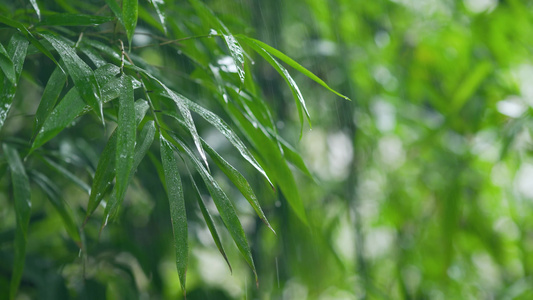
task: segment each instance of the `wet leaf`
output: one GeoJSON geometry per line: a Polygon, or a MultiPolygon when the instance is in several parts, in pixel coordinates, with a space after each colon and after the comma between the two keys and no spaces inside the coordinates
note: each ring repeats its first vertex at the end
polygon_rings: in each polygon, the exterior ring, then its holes
{"type": "Polygon", "coordinates": [[[52,26],[92,26],[102,24],[113,20],[113,18],[104,16],[91,15],[79,14],[59,14],[47,15],[42,22],[37,25],[52,26]]]}
{"type": "Polygon", "coordinates": [[[310,71],[280,51],[261,41],[241,35],[237,35],[237,39],[245,40],[247,44],[250,43],[254,43],[261,47],[269,53],[287,64],[304,75],[316,82],[335,94],[347,100],[351,99],[341,94],[330,87],[321,79],[310,71]]]}
{"type": "MultiPolygon", "coordinates": [[[[20,76],[22,71],[25,58],[28,46],[28,42],[21,36],[15,33],[11,39],[8,46],[7,53],[13,65],[14,70],[15,74],[15,84],[20,76]]],[[[5,82],[3,87],[0,91],[0,129],[2,128],[9,112],[16,92],[16,85],[9,82],[5,82]]]]}
{"type": "Polygon", "coordinates": [[[176,262],[181,287],[185,296],[186,292],[185,285],[186,279],[186,274],[188,262],[188,242],[187,221],[183,191],[180,177],[178,169],[178,163],[171,144],[160,134],[160,141],[161,157],[165,178],[166,190],[169,201],[174,239],[176,262]]]}
{"type": "Polygon", "coordinates": [[[130,50],[131,48],[131,43],[135,30],[137,24],[138,14],[138,0],[123,0],[122,7],[122,15],[128,39],[130,50]]]}
{"type": "Polygon", "coordinates": [[[304,111],[310,126],[311,126],[311,122],[310,118],[309,113],[306,107],[305,101],[295,81],[284,67],[263,48],[253,41],[246,38],[242,38],[242,40],[259,54],[283,77],[287,84],[290,88],[292,93],[295,100],[298,111],[300,122],[301,129],[300,134],[300,139],[303,133],[303,117],[302,110],[304,111]]]}
{"type": "Polygon", "coordinates": [[[225,260],[231,272],[232,272],[232,268],[224,249],[217,231],[213,220],[201,196],[201,194],[192,176],[189,171],[190,179],[193,185],[194,193],[201,211],[203,217],[217,247],[221,254],[225,260]]]}
{"type": "Polygon", "coordinates": [[[36,13],[39,21],[41,20],[41,13],[38,5],[36,0],[30,0],[30,2],[36,13]]]}
{"type": "Polygon", "coordinates": [[[113,13],[116,16],[120,23],[124,25],[123,16],[122,18],[122,13],[121,9],[116,0],[105,0],[106,3],[113,13]]]}
{"type": "Polygon", "coordinates": [[[5,49],[1,43],[0,44],[0,68],[3,72],[6,77],[11,83],[11,84],[16,86],[16,78],[14,66],[10,56],[5,49]]]}
{"type": "Polygon", "coordinates": [[[162,0],[148,0],[151,2],[155,9],[160,21],[162,26],[164,30],[165,35],[167,34],[166,21],[165,23],[166,17],[164,11],[164,1],[162,0]]]}
{"type": "Polygon", "coordinates": [[[102,93],[94,73],[88,65],[79,57],[71,46],[61,38],[47,33],[40,34],[47,40],[49,41],[59,54],[63,60],[70,76],[71,76],[78,91],[81,97],[100,116],[102,123],[104,123],[102,93]]]}
{"type": "Polygon", "coordinates": [[[257,275],[250,248],[240,221],[237,216],[236,210],[231,202],[215,180],[193,153],[182,141],[177,138],[171,138],[171,142],[183,153],[187,156],[203,179],[212,197],[220,215],[225,225],[242,255],[254,272],[256,280],[257,282],[257,275]]]}
{"type": "Polygon", "coordinates": [[[116,197],[118,202],[122,202],[129,182],[129,175],[131,172],[133,165],[134,154],[136,139],[135,113],[134,104],[134,92],[132,82],[129,76],[125,75],[122,75],[121,80],[124,88],[119,97],[119,109],[117,133],[116,166],[116,197]]]}
{"type": "Polygon", "coordinates": [[[36,136],[38,132],[41,128],[45,120],[49,116],[53,109],[67,80],[67,77],[65,73],[64,74],[58,66],[51,75],[45,88],[35,115],[34,130],[33,136],[36,136]]]}
{"type": "Polygon", "coordinates": [[[73,174],[62,166],[50,159],[46,157],[42,157],[42,160],[49,166],[56,171],[61,174],[68,180],[72,182],[79,187],[85,192],[90,195],[90,187],[85,182],[75,175],[73,174]]]}
{"type": "Polygon", "coordinates": [[[14,299],[16,295],[23,273],[25,261],[27,234],[31,210],[31,193],[29,181],[23,164],[17,151],[7,144],[3,144],[3,150],[10,168],[14,195],[14,200],[16,219],[16,225],[14,249],[15,250],[13,272],[11,276],[11,280],[9,298],[14,299]]]}

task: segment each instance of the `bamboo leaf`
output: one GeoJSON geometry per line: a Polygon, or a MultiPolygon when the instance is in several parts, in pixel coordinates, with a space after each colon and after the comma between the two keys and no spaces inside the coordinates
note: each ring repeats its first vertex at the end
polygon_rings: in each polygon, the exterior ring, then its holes
{"type": "Polygon", "coordinates": [[[35,115],[34,127],[33,132],[33,136],[36,136],[38,132],[41,128],[45,120],[49,116],[53,109],[58,99],[67,79],[65,72],[64,74],[58,66],[51,75],[45,88],[35,115]]]}
{"type": "Polygon", "coordinates": [[[42,22],[37,25],[50,26],[93,26],[102,24],[113,20],[112,17],[92,15],[80,14],[76,14],[63,13],[59,14],[47,15],[42,22]]]}
{"type": "Polygon", "coordinates": [[[106,3],[113,13],[117,18],[122,25],[124,25],[124,23],[121,9],[116,0],[105,0],[106,3]]]}
{"type": "Polygon", "coordinates": [[[134,91],[131,79],[126,75],[122,75],[121,79],[124,89],[119,98],[119,109],[117,133],[116,166],[116,198],[118,202],[122,202],[129,182],[129,175],[132,169],[134,160],[134,154],[136,139],[135,113],[134,104],[134,91]]]}
{"type": "Polygon", "coordinates": [[[237,35],[237,39],[245,40],[247,44],[250,43],[254,43],[261,47],[265,50],[270,54],[276,57],[290,66],[301,73],[324,87],[335,94],[347,100],[352,100],[349,98],[341,94],[330,87],[321,79],[310,71],[280,51],[261,41],[241,35],[237,35]]]}
{"type": "Polygon", "coordinates": [[[43,191],[47,196],[51,203],[57,211],[61,218],[67,232],[74,242],[75,241],[81,248],[81,238],[79,233],[79,229],[76,223],[75,218],[71,210],[64,200],[61,196],[62,193],[58,186],[50,179],[43,174],[37,171],[33,170],[30,173],[32,177],[32,181],[36,183],[43,191]]]}
{"type": "Polygon", "coordinates": [[[164,4],[165,4],[163,0],[149,0],[154,7],[158,16],[162,26],[164,30],[165,35],[167,35],[166,21],[166,17],[164,11],[164,4]]]}
{"type": "MultiPolygon", "coordinates": [[[[22,72],[24,62],[28,46],[28,42],[21,36],[15,33],[11,39],[8,46],[7,53],[10,59],[13,64],[15,75],[15,83],[17,82],[19,77],[22,72]]],[[[0,129],[2,128],[9,112],[16,92],[16,85],[8,82],[5,82],[3,87],[0,91],[0,129]]]]}
{"type": "Polygon", "coordinates": [[[183,192],[176,158],[171,144],[160,134],[160,141],[161,157],[165,178],[166,190],[169,201],[174,239],[176,259],[176,263],[181,287],[185,297],[186,291],[185,285],[188,260],[188,241],[187,222],[183,192]]]}
{"type": "Polygon", "coordinates": [[[182,141],[176,138],[171,138],[170,141],[183,153],[187,156],[201,176],[213,198],[214,202],[225,225],[242,255],[253,271],[257,282],[257,274],[249,246],[241,224],[237,216],[236,210],[231,202],[215,180],[193,153],[182,141]]]}
{"type": "Polygon", "coordinates": [[[282,77],[290,88],[294,98],[298,111],[300,122],[301,129],[300,134],[301,139],[303,132],[303,117],[302,110],[304,111],[310,126],[311,126],[311,122],[310,118],[309,113],[306,107],[305,101],[296,83],[289,73],[275,58],[259,45],[253,41],[246,38],[240,38],[248,45],[253,49],[267,61],[282,77]]]}
{"type": "Polygon", "coordinates": [[[71,46],[62,39],[51,34],[45,33],[40,34],[51,43],[63,60],[67,69],[75,84],[81,97],[86,103],[90,105],[95,112],[98,113],[101,119],[102,123],[104,123],[102,93],[94,73],[88,65],[79,57],[71,46]]]}
{"type": "Polygon", "coordinates": [[[14,198],[16,219],[15,246],[14,264],[10,287],[9,298],[14,299],[16,295],[23,273],[25,261],[27,234],[31,210],[31,194],[29,180],[26,174],[24,166],[17,151],[7,144],[3,144],[3,149],[11,171],[12,182],[14,194],[14,198]]]}
{"type": "Polygon", "coordinates": [[[138,14],[138,0],[123,0],[122,7],[122,15],[128,39],[130,50],[131,48],[131,43],[135,30],[137,24],[138,14]]]}
{"type": "Polygon", "coordinates": [[[41,20],[41,13],[38,5],[36,0],[30,0],[30,2],[36,13],[39,21],[41,20]]]}
{"type": "Polygon", "coordinates": [[[11,83],[12,85],[16,86],[16,78],[14,66],[10,56],[5,49],[1,43],[0,44],[0,68],[3,72],[6,77],[11,83]]]}
{"type": "Polygon", "coordinates": [[[203,217],[217,247],[221,254],[225,260],[231,272],[232,272],[232,268],[224,249],[217,231],[213,220],[203,200],[200,192],[192,176],[189,171],[190,179],[193,185],[194,193],[200,208],[203,217]]]}
{"type": "MultiPolygon", "coordinates": [[[[85,221],[86,222],[91,214],[94,212],[102,200],[106,192],[109,188],[115,175],[117,141],[117,131],[115,130],[109,139],[100,157],[96,170],[92,185],[88,203],[85,221]]],[[[143,100],[135,101],[135,120],[136,124],[140,123],[144,117],[148,108],[147,102],[143,100]]]]}
{"type": "Polygon", "coordinates": [[[46,157],[42,157],[42,160],[53,169],[64,176],[67,179],[72,182],[79,187],[88,194],[90,194],[90,187],[82,180],[75,175],[73,174],[62,166],[50,159],[46,157]]]}

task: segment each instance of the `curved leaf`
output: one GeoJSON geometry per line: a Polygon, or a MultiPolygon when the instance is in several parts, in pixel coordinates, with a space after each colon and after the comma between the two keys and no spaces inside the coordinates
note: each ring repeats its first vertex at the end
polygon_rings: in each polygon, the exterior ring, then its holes
{"type": "Polygon", "coordinates": [[[152,4],[154,7],[159,18],[164,31],[165,35],[167,34],[166,21],[165,23],[166,17],[164,11],[164,1],[162,0],[149,0],[152,4]]]}
{"type": "Polygon", "coordinates": [[[41,128],[45,120],[49,116],[53,109],[58,99],[67,79],[65,72],[64,74],[58,66],[51,75],[45,88],[35,115],[34,127],[34,131],[33,136],[36,136],[38,132],[41,128]]]}
{"type": "Polygon", "coordinates": [[[79,14],[70,14],[66,13],[64,14],[59,14],[47,15],[42,22],[37,25],[54,26],[92,26],[102,24],[114,19],[111,17],[93,15],[79,14]]]}
{"type": "Polygon", "coordinates": [[[138,0],[123,0],[122,7],[122,16],[128,39],[130,50],[131,48],[131,43],[135,30],[137,24],[138,14],[138,0]]]}
{"type": "Polygon", "coordinates": [[[11,83],[12,85],[16,86],[16,78],[14,66],[10,56],[5,49],[1,43],[0,44],[0,68],[3,72],[6,77],[11,83]]]}
{"type": "Polygon", "coordinates": [[[36,0],[30,0],[30,2],[36,13],[39,20],[40,22],[41,18],[41,13],[38,5],[36,0]]]}
{"type": "Polygon", "coordinates": [[[16,219],[15,246],[14,264],[10,287],[10,291],[9,295],[10,299],[14,299],[23,274],[25,260],[27,233],[31,210],[31,192],[28,178],[25,171],[24,166],[17,151],[7,144],[3,144],[3,149],[11,171],[12,182],[14,194],[14,198],[16,219]]]}
{"type": "Polygon", "coordinates": [[[177,159],[174,155],[174,151],[170,143],[160,134],[160,139],[161,159],[165,177],[166,190],[169,201],[173,232],[176,258],[176,264],[180,280],[180,284],[185,296],[186,290],[185,285],[188,260],[188,243],[187,220],[182,186],[178,169],[177,159]]]}

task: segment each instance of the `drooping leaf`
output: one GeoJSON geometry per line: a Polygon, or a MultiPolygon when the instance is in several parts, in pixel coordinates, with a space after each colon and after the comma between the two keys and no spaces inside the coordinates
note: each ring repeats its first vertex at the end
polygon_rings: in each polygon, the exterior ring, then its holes
{"type": "Polygon", "coordinates": [[[36,13],[39,21],[41,20],[41,13],[38,5],[36,0],[30,0],[30,2],[36,13]]]}
{"type": "Polygon", "coordinates": [[[106,3],[113,13],[117,18],[122,25],[124,25],[124,23],[121,9],[116,0],[105,0],[106,2],[106,3]]]}
{"type": "Polygon", "coordinates": [[[307,167],[303,159],[296,149],[295,149],[286,141],[282,138],[274,134],[270,129],[268,131],[272,137],[278,139],[278,140],[282,147],[283,155],[288,162],[289,162],[301,171],[311,179],[316,180],[307,167]]]}
{"type": "Polygon", "coordinates": [[[117,201],[121,202],[125,194],[129,179],[129,175],[133,166],[134,153],[136,140],[135,112],[134,105],[134,91],[132,82],[129,76],[123,74],[121,78],[123,90],[119,97],[119,109],[117,133],[116,162],[116,195],[117,201]]]}
{"type": "MultiPolygon", "coordinates": [[[[114,131],[107,143],[100,157],[91,188],[91,193],[89,197],[87,208],[85,221],[86,223],[89,217],[96,209],[102,200],[105,194],[108,190],[115,175],[117,140],[117,131],[114,131]]],[[[135,124],[138,125],[144,117],[149,106],[146,101],[142,100],[135,101],[135,124]]]]}
{"type": "MultiPolygon", "coordinates": [[[[74,121],[76,117],[88,112],[90,108],[81,98],[76,87],[73,87],[63,98],[44,122],[37,134],[31,148],[30,153],[32,152],[54,137],[60,132],[74,121]]],[[[102,90],[103,100],[104,103],[116,98],[120,95],[122,88],[121,81],[113,76],[120,71],[118,67],[109,67],[106,65],[96,70],[95,75],[97,81],[103,86],[102,90]],[[104,85],[102,84],[108,82],[104,85]]]]}
{"type": "Polygon", "coordinates": [[[10,56],[5,49],[1,43],[0,44],[0,68],[8,80],[10,81],[12,85],[16,86],[16,78],[14,66],[10,56]]]}
{"type": "Polygon", "coordinates": [[[250,248],[241,224],[237,216],[236,210],[231,202],[215,180],[190,149],[178,138],[170,138],[170,141],[183,153],[187,156],[203,179],[213,199],[219,213],[225,225],[242,255],[253,271],[257,282],[257,275],[250,248]]]}
{"type": "Polygon", "coordinates": [[[135,30],[137,24],[138,14],[138,0],[123,0],[122,7],[122,15],[128,39],[130,50],[131,48],[131,43],[135,30]]]}
{"type": "Polygon", "coordinates": [[[63,13],[57,14],[47,15],[42,22],[37,25],[52,26],[90,26],[99,25],[113,20],[113,18],[105,16],[90,15],[82,14],[72,14],[63,13]]]}
{"type": "Polygon", "coordinates": [[[243,35],[236,35],[237,39],[245,40],[247,44],[254,43],[261,47],[269,53],[287,64],[304,75],[316,82],[335,94],[347,100],[351,99],[341,94],[330,87],[324,81],[301,65],[280,51],[274,48],[267,44],[256,39],[250,38],[243,35]]]}
{"type": "Polygon", "coordinates": [[[45,120],[49,116],[53,109],[58,99],[68,77],[57,67],[51,75],[45,88],[35,115],[34,130],[33,136],[36,136],[38,132],[41,128],[45,120]]]}
{"type": "Polygon", "coordinates": [[[50,201],[59,214],[67,232],[72,239],[81,247],[81,239],[78,226],[77,225],[73,213],[69,207],[65,202],[61,195],[62,193],[59,187],[49,178],[45,175],[33,169],[30,173],[33,182],[35,182],[44,192],[47,196],[50,201]]]}
{"type": "Polygon", "coordinates": [[[166,22],[166,18],[163,5],[165,4],[163,0],[149,0],[152,4],[158,16],[162,26],[164,30],[165,36],[167,33],[166,22]]]}
{"type": "MultiPolygon", "coordinates": [[[[21,36],[15,33],[11,39],[8,46],[7,53],[13,65],[14,70],[15,74],[15,83],[17,82],[22,70],[28,46],[28,42],[21,36]]],[[[0,129],[2,128],[9,112],[11,108],[12,102],[16,92],[16,85],[9,82],[5,82],[2,90],[0,90],[0,129]]]]}
{"type": "Polygon", "coordinates": [[[161,159],[165,177],[166,190],[169,201],[174,239],[176,262],[181,287],[185,296],[186,292],[185,285],[186,279],[186,274],[188,262],[188,242],[187,221],[183,191],[180,177],[178,169],[178,162],[174,154],[174,151],[170,143],[161,134],[160,139],[161,159]]]}
{"type": "Polygon", "coordinates": [[[49,158],[45,157],[42,157],[43,161],[53,169],[64,176],[66,179],[72,182],[79,187],[85,192],[90,195],[90,187],[85,182],[68,170],[62,166],[55,162],[49,158]]]}
{"type": "Polygon", "coordinates": [[[303,132],[303,117],[302,110],[304,111],[310,126],[311,126],[311,122],[310,118],[309,113],[306,107],[305,101],[302,95],[298,86],[287,70],[268,52],[256,43],[253,41],[245,38],[241,38],[245,43],[253,49],[267,61],[282,77],[290,88],[294,98],[298,111],[300,122],[301,129],[300,134],[301,139],[303,132]]]}
{"type": "MultiPolygon", "coordinates": [[[[197,113],[208,122],[211,124],[227,138],[234,146],[240,152],[241,156],[247,160],[250,164],[264,176],[271,185],[272,184],[269,178],[261,166],[257,162],[254,157],[250,152],[242,141],[237,135],[220,117],[215,114],[192,101],[182,96],[181,97],[188,108],[197,113]]],[[[167,93],[163,93],[162,96],[167,97],[171,96],[167,93]]]]}
{"type": "Polygon", "coordinates": [[[231,272],[232,272],[232,268],[230,263],[228,259],[217,231],[213,220],[203,200],[200,192],[192,176],[189,171],[190,179],[192,183],[195,194],[195,198],[196,198],[201,211],[203,217],[217,247],[221,254],[225,260],[231,272]]]}
{"type": "Polygon", "coordinates": [[[15,298],[23,273],[25,261],[27,234],[31,210],[31,192],[28,178],[23,164],[17,151],[7,144],[3,144],[3,149],[11,171],[12,182],[14,194],[14,199],[16,219],[16,225],[14,251],[15,249],[13,272],[11,278],[9,297],[11,299],[15,298]]]}
{"type": "MultiPolygon", "coordinates": [[[[154,121],[148,121],[144,126],[139,135],[138,142],[136,145],[135,150],[133,161],[133,165],[130,171],[126,184],[127,187],[132,179],[139,165],[144,157],[148,151],[153,142],[155,136],[156,130],[155,126],[154,121]]],[[[111,196],[108,204],[106,207],[104,214],[104,226],[105,226],[109,217],[113,218],[117,215],[118,209],[122,203],[122,199],[119,201],[116,195],[117,186],[115,185],[114,189],[115,189],[111,196]]]]}
{"type": "Polygon", "coordinates": [[[91,106],[96,113],[100,115],[102,123],[104,123],[103,110],[103,102],[101,90],[94,73],[88,65],[79,57],[71,46],[64,40],[51,34],[46,33],[42,33],[42,36],[52,44],[63,60],[67,69],[75,84],[81,97],[87,104],[91,106]]]}
{"type": "Polygon", "coordinates": [[[19,30],[33,46],[35,46],[40,52],[44,54],[50,59],[58,66],[61,68],[61,67],[54,57],[47,48],[43,46],[41,42],[35,38],[31,32],[21,23],[17,21],[8,18],[4,16],[0,15],[0,23],[3,23],[13,28],[15,28],[19,30]]]}

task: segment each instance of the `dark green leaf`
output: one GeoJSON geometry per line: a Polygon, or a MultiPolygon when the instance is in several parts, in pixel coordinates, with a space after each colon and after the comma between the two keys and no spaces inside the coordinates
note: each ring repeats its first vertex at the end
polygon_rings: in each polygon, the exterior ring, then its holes
{"type": "Polygon", "coordinates": [[[42,157],[43,161],[55,170],[61,174],[67,179],[72,182],[79,187],[88,194],[90,194],[90,187],[82,180],[75,175],[73,174],[62,166],[50,159],[45,157],[42,157]]]}
{"type": "MultiPolygon", "coordinates": [[[[15,74],[15,82],[17,82],[19,78],[23,68],[24,61],[26,57],[26,52],[28,47],[28,43],[21,35],[15,34],[11,39],[7,49],[7,53],[12,61],[15,74]]],[[[11,108],[12,102],[16,92],[16,85],[12,84],[8,82],[5,82],[2,90],[0,90],[0,129],[2,128],[9,112],[11,108]]]]}
{"type": "Polygon", "coordinates": [[[193,185],[194,193],[207,226],[216,245],[221,254],[225,260],[231,272],[232,272],[232,268],[224,249],[217,231],[213,220],[203,200],[200,192],[192,176],[189,171],[190,179],[193,185]]]}
{"type": "Polygon", "coordinates": [[[160,141],[161,157],[165,178],[166,190],[169,201],[174,239],[176,262],[181,287],[185,296],[186,291],[185,286],[188,261],[188,243],[187,220],[182,186],[178,169],[178,163],[171,144],[160,134],[160,141]]]}
{"type": "Polygon", "coordinates": [[[36,13],[39,20],[40,22],[41,18],[41,13],[38,5],[36,0],[30,0],[30,2],[36,13]]]}
{"type": "Polygon", "coordinates": [[[164,11],[164,6],[163,8],[164,2],[163,0],[149,0],[152,4],[153,5],[160,20],[162,26],[164,30],[165,35],[167,34],[167,30],[165,22],[166,17],[164,11]]]}
{"type": "Polygon", "coordinates": [[[92,26],[102,24],[113,20],[113,18],[104,16],[89,15],[81,14],[54,14],[52,15],[47,15],[42,22],[39,23],[39,25],[50,26],[92,26]]]}
{"type": "Polygon", "coordinates": [[[14,66],[10,56],[5,49],[1,43],[0,44],[0,68],[3,72],[8,80],[10,81],[12,85],[16,86],[16,78],[14,66]]]}
{"type": "Polygon", "coordinates": [[[131,48],[131,43],[135,30],[137,24],[138,14],[138,0],[123,0],[122,7],[122,13],[124,24],[126,31],[128,39],[130,50],[131,48]]]}
{"type": "Polygon", "coordinates": [[[321,79],[310,71],[305,68],[295,61],[283,53],[267,44],[255,39],[250,38],[243,35],[238,35],[237,38],[239,39],[246,40],[247,44],[250,43],[255,43],[262,48],[272,55],[273,55],[293,68],[301,73],[324,87],[330,91],[343,98],[347,100],[351,100],[347,97],[334,90],[330,87],[321,79]]]}
{"type": "Polygon", "coordinates": [[[16,295],[23,273],[25,261],[27,234],[31,210],[31,192],[28,178],[26,174],[24,166],[17,151],[7,144],[3,144],[3,149],[9,165],[10,166],[14,196],[16,220],[15,245],[14,265],[11,280],[9,298],[14,299],[16,295]]]}
{"type": "Polygon", "coordinates": [[[48,33],[42,33],[42,36],[52,44],[63,60],[67,69],[75,84],[81,97],[100,116],[102,123],[104,123],[102,93],[94,73],[88,65],[79,57],[71,46],[63,39],[48,33]]]}
{"type": "Polygon", "coordinates": [[[45,88],[40,102],[35,115],[34,132],[35,137],[41,128],[44,122],[51,113],[64,86],[68,77],[63,73],[58,66],[51,75],[45,88]]]}
{"type": "Polygon", "coordinates": [[[105,0],[107,4],[115,16],[116,16],[120,23],[124,25],[122,14],[122,12],[116,0],[105,0]]]}
{"type": "Polygon", "coordinates": [[[256,280],[257,282],[257,275],[255,267],[248,242],[241,224],[237,216],[236,210],[231,202],[215,180],[193,153],[182,141],[176,138],[172,138],[170,141],[183,153],[185,153],[201,176],[213,198],[214,202],[223,221],[242,255],[254,272],[256,280]]]}
{"type": "Polygon", "coordinates": [[[129,76],[125,75],[122,75],[121,80],[124,88],[119,97],[119,109],[117,133],[116,166],[116,197],[118,202],[122,202],[124,196],[129,182],[129,175],[133,166],[134,153],[136,140],[135,112],[134,105],[134,92],[132,82],[129,76]]]}

